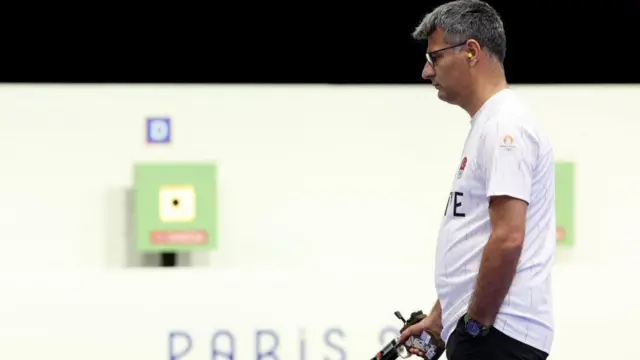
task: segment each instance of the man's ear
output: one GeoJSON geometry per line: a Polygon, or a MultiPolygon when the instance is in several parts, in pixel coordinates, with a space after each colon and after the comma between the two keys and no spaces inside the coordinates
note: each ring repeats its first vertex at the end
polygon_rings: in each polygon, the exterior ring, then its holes
{"type": "Polygon", "coordinates": [[[474,66],[478,59],[478,55],[481,53],[481,48],[478,42],[474,40],[469,40],[467,43],[467,52],[466,56],[468,61],[474,66]]]}

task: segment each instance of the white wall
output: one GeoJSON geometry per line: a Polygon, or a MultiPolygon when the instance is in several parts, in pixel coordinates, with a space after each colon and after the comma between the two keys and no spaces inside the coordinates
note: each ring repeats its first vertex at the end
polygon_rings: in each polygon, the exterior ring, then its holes
{"type": "MultiPolygon", "coordinates": [[[[379,345],[376,332],[397,323],[392,311],[430,307],[435,295],[431,284],[434,243],[453,168],[457,165],[468,124],[464,112],[438,101],[430,87],[264,86],[4,86],[0,88],[1,147],[3,159],[0,188],[3,249],[0,322],[0,352],[8,358],[123,359],[167,359],[167,332],[180,328],[193,332],[195,349],[182,360],[210,359],[205,346],[214,330],[233,324],[239,360],[256,358],[251,335],[259,326],[277,327],[291,359],[297,356],[295,330],[303,325],[310,337],[308,360],[341,358],[323,343],[322,335],[311,335],[337,323],[348,334],[347,359],[370,357],[379,345]],[[209,267],[177,271],[126,269],[126,189],[131,186],[134,161],[211,160],[220,164],[220,248],[208,258],[209,267]],[[144,118],[151,115],[170,115],[174,122],[174,143],[168,147],[148,147],[144,141],[144,118]],[[410,275],[425,286],[415,295],[407,295],[402,285],[410,275]]],[[[640,175],[633,146],[640,129],[635,108],[640,95],[640,87],[519,87],[514,87],[539,114],[556,147],[558,160],[577,161],[577,240],[574,248],[560,254],[555,276],[557,335],[552,358],[601,359],[603,355],[583,346],[586,336],[601,336],[612,345],[631,343],[635,322],[640,319],[636,290],[629,285],[640,273],[633,265],[640,248],[640,240],[632,225],[638,213],[640,175]]],[[[625,348],[609,349],[605,356],[612,359],[633,354],[625,348]]]]}

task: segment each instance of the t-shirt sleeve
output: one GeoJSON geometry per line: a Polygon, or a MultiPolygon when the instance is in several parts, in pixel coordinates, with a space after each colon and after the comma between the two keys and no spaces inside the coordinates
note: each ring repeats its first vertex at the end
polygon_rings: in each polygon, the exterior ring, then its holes
{"type": "Polygon", "coordinates": [[[505,195],[520,199],[528,203],[531,199],[532,180],[535,163],[535,151],[536,145],[535,138],[525,129],[519,125],[501,122],[487,128],[480,143],[480,148],[483,174],[485,179],[486,197],[505,195]]]}

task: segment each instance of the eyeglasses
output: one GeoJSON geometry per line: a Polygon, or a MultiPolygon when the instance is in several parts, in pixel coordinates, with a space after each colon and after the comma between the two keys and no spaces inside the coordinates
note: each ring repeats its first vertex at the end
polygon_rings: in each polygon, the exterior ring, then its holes
{"type": "Polygon", "coordinates": [[[435,62],[436,61],[438,57],[438,53],[442,52],[449,49],[455,48],[461,46],[466,45],[467,41],[465,41],[460,43],[443,48],[429,52],[426,53],[426,58],[428,63],[432,66],[434,66],[435,62]]]}

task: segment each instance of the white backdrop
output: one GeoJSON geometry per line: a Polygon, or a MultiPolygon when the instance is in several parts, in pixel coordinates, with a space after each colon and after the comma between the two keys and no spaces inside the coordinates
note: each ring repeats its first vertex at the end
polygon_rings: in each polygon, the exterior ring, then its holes
{"type": "MultiPolygon", "coordinates": [[[[433,302],[432,261],[437,228],[468,127],[466,113],[439,101],[430,87],[264,86],[4,86],[0,87],[1,149],[4,155],[0,190],[4,260],[0,265],[2,298],[0,350],[7,358],[34,359],[56,355],[70,359],[168,359],[167,333],[178,328],[191,333],[195,346],[183,360],[211,359],[207,346],[213,333],[230,325],[236,339],[237,359],[256,359],[252,333],[261,326],[278,328],[283,359],[298,356],[298,327],[304,327],[309,342],[307,359],[340,359],[340,353],[323,344],[322,331],[336,325],[345,331],[345,338],[334,341],[346,349],[347,358],[371,357],[379,345],[378,333],[387,326],[400,324],[391,314],[398,308],[407,313],[416,308],[427,310],[433,302]],[[211,160],[219,164],[220,247],[206,259],[207,267],[175,270],[126,269],[126,191],[131,185],[134,161],[211,160]],[[153,115],[170,115],[174,123],[174,143],[167,147],[148,147],[144,142],[144,118],[153,115]],[[424,287],[408,296],[407,279],[424,287]]],[[[640,128],[635,109],[640,87],[544,87],[514,87],[539,114],[555,146],[558,160],[577,161],[577,241],[574,248],[560,253],[554,281],[558,333],[551,358],[601,359],[603,354],[584,347],[585,336],[593,336],[593,325],[610,344],[624,344],[640,315],[637,309],[637,291],[629,285],[640,273],[633,265],[640,246],[633,224],[638,212],[640,171],[636,165],[632,147],[640,128]]],[[[628,348],[609,349],[611,359],[632,354],[628,348]]]]}

